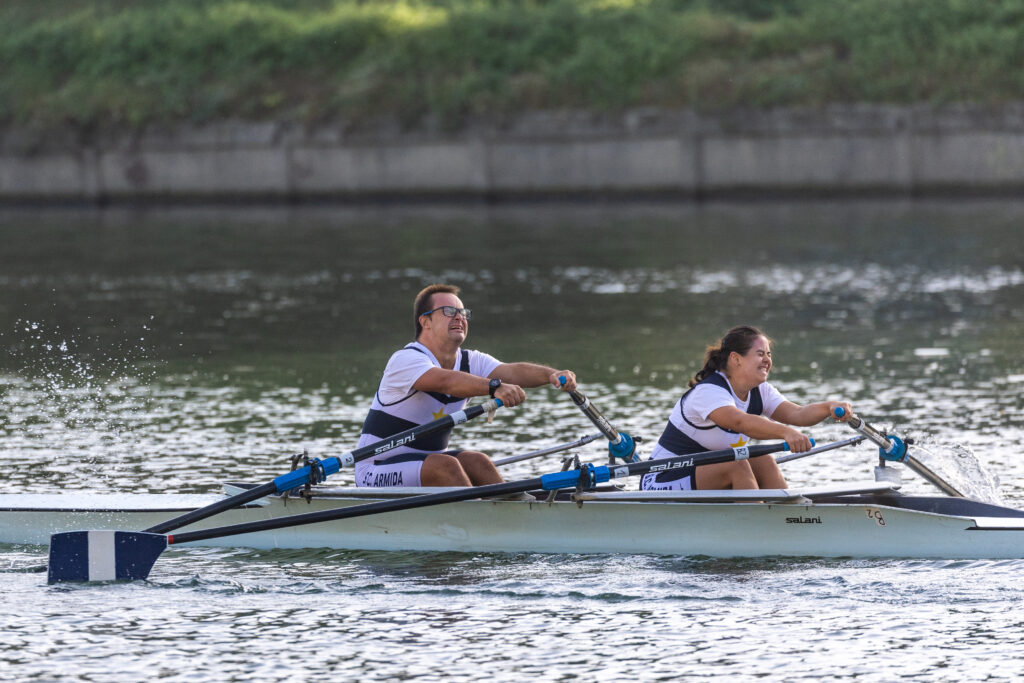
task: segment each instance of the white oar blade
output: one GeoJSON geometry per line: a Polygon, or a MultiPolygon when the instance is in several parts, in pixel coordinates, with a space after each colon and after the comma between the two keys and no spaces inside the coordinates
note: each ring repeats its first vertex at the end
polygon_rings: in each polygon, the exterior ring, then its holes
{"type": "Polygon", "coordinates": [[[58,533],[51,536],[48,571],[48,583],[141,580],[147,578],[152,566],[167,546],[167,536],[161,534],[108,530],[95,530],[58,533]]]}

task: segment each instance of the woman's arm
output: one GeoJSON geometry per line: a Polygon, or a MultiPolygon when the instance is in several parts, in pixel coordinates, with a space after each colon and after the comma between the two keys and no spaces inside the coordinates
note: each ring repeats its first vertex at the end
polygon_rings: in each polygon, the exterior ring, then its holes
{"type": "Polygon", "coordinates": [[[709,419],[719,426],[758,439],[781,439],[785,441],[793,452],[804,452],[811,448],[810,439],[792,427],[762,416],[749,414],[740,410],[734,406],[724,406],[714,410],[708,415],[709,419]]]}
{"type": "Polygon", "coordinates": [[[834,415],[834,409],[841,406],[846,414],[841,418],[836,418],[840,421],[845,421],[852,412],[852,408],[849,402],[833,401],[818,402],[802,406],[786,401],[777,407],[772,415],[772,419],[786,424],[798,426],[809,426],[817,424],[827,418],[834,415]]]}

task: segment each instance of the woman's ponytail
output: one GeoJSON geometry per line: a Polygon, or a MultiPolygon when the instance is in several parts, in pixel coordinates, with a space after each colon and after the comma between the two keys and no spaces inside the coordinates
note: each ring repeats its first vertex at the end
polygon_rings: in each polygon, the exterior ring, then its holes
{"type": "Polygon", "coordinates": [[[731,353],[736,352],[742,355],[746,354],[758,338],[762,337],[767,338],[759,329],[751,326],[737,326],[728,331],[716,345],[707,346],[705,354],[704,365],[689,382],[689,386],[692,387],[712,374],[717,371],[723,371],[726,367],[731,353]]]}

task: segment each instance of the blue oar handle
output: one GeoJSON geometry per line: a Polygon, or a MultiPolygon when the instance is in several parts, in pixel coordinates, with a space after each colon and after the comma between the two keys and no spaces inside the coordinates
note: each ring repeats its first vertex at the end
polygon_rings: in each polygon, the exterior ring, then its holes
{"type": "MultiPolygon", "coordinates": [[[[784,446],[783,450],[788,451],[792,450],[791,449],[789,445],[789,444],[784,442],[782,445],[784,446]]],[[[810,441],[812,448],[816,445],[815,439],[811,438],[810,441]]]]}
{"type": "MultiPolygon", "coordinates": [[[[879,447],[879,456],[886,460],[898,462],[906,462],[908,456],[907,445],[903,440],[894,435],[886,435],[880,432],[851,412],[847,421],[850,427],[874,443],[879,447]]],[[[842,407],[837,407],[832,411],[835,417],[840,418],[847,414],[842,407]]]]}
{"type": "Polygon", "coordinates": [[[548,474],[541,477],[541,487],[545,490],[554,490],[579,486],[586,489],[609,480],[661,471],[670,471],[675,469],[742,460],[766,455],[788,449],[786,443],[777,443],[727,449],[699,453],[683,456],[616,465],[595,467],[591,464],[584,465],[580,469],[548,474]]]}

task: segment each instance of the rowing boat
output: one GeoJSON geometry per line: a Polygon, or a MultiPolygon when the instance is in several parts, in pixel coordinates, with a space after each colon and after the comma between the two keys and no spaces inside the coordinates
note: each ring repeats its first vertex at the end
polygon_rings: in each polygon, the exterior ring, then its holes
{"type": "MultiPolygon", "coordinates": [[[[643,553],[737,557],[782,556],[865,557],[1024,558],[1024,511],[959,497],[902,495],[891,482],[869,482],[855,485],[783,490],[662,492],[622,491],[609,486],[582,492],[560,492],[548,503],[548,492],[538,491],[530,500],[473,500],[195,541],[195,545],[265,548],[328,548],[362,550],[577,553],[643,553]]],[[[92,495],[40,494],[0,494],[0,543],[46,544],[54,533],[83,529],[141,529],[215,501],[220,496],[151,494],[92,495]]],[[[310,498],[274,495],[222,512],[214,523],[206,519],[184,528],[185,532],[219,524],[238,524],[440,492],[446,489],[393,489],[314,487],[310,498]]],[[[255,485],[229,484],[224,491],[232,495],[255,485]]]]}
{"type": "Polygon", "coordinates": [[[327,488],[320,485],[327,475],[428,431],[445,428],[502,407],[497,399],[324,461],[314,459],[264,484],[230,484],[218,499],[186,501],[179,497],[139,495],[104,501],[88,496],[84,502],[70,503],[63,497],[0,496],[0,542],[39,543],[49,538],[49,583],[145,579],[166,548],[184,543],[269,548],[329,548],[359,550],[580,553],[644,553],[744,557],[762,556],[1024,558],[1024,512],[968,499],[914,458],[901,438],[880,433],[852,413],[845,420],[860,436],[776,458],[780,462],[869,440],[879,445],[880,471],[887,461],[902,463],[939,487],[949,497],[904,497],[890,476],[862,485],[799,490],[707,491],[619,491],[613,482],[649,473],[764,457],[790,449],[783,443],[743,446],[639,462],[634,438],[615,429],[583,395],[572,389],[570,397],[608,440],[610,461],[606,467],[580,463],[575,457],[566,460],[562,471],[520,481],[451,488],[327,488]],[[221,527],[208,524],[215,515],[221,527]]]}

